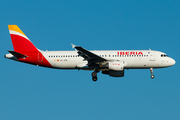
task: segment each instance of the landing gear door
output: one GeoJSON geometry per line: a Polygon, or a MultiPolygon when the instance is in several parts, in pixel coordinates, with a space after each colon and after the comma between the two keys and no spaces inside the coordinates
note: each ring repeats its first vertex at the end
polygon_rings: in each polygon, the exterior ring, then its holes
{"type": "Polygon", "coordinates": [[[150,61],[155,61],[155,52],[152,52],[151,50],[150,55],[150,61]]]}

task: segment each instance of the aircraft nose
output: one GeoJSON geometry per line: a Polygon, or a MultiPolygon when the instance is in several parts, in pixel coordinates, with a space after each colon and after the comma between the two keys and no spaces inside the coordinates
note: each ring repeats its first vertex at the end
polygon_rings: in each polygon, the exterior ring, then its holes
{"type": "Polygon", "coordinates": [[[174,59],[170,58],[169,63],[170,66],[172,66],[176,63],[174,59]]]}
{"type": "Polygon", "coordinates": [[[171,62],[173,66],[176,62],[173,58],[171,61],[171,62]]]}

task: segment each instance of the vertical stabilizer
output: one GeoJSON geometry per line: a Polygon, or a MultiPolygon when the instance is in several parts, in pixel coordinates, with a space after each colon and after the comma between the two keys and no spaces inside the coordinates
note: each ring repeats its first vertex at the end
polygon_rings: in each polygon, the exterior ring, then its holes
{"type": "Polygon", "coordinates": [[[13,46],[14,50],[15,51],[21,53],[36,51],[38,51],[38,50],[28,38],[20,29],[17,25],[8,25],[9,30],[13,46]]]}

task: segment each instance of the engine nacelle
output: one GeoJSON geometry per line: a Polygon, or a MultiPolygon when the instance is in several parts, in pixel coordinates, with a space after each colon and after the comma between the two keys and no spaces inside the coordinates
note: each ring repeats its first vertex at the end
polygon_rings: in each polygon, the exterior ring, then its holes
{"type": "Polygon", "coordinates": [[[107,71],[102,71],[102,74],[106,74],[113,77],[123,77],[124,75],[124,70],[122,71],[118,71],[111,70],[107,71]]]}
{"type": "Polygon", "coordinates": [[[109,68],[109,70],[118,71],[123,71],[124,69],[124,62],[116,61],[112,62],[109,62],[108,66],[109,68]]]}
{"type": "Polygon", "coordinates": [[[115,62],[109,62],[108,65],[109,70],[107,71],[102,71],[103,74],[108,74],[109,76],[118,77],[123,77],[124,75],[124,70],[125,62],[117,61],[113,61],[115,62]]]}

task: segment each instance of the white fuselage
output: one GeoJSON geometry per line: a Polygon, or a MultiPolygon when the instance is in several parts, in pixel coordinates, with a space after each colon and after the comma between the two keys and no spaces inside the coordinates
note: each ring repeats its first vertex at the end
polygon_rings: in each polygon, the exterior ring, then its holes
{"type": "MultiPolygon", "coordinates": [[[[149,50],[113,50],[109,51],[89,51],[91,52],[102,57],[103,58],[113,61],[116,60],[120,61],[124,61],[126,64],[124,68],[127,69],[137,69],[156,68],[160,68],[167,67],[171,66],[175,64],[175,61],[171,58],[167,56],[163,56],[165,55],[165,53],[157,51],[149,50]],[[142,54],[137,55],[140,51],[142,54]]],[[[77,51],[41,51],[41,52],[43,55],[54,68],[63,69],[79,69],[83,68],[87,65],[87,61],[82,57],[78,55],[77,51]]]]}

